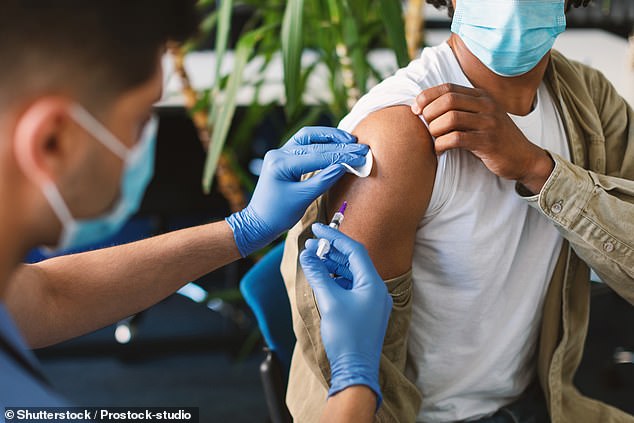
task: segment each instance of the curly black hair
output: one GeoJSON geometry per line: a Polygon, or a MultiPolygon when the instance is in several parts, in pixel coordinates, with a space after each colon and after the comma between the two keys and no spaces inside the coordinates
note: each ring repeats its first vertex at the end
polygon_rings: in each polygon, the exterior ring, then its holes
{"type": "MultiPolygon", "coordinates": [[[[453,5],[451,0],[426,0],[427,3],[432,5],[438,9],[442,9],[445,6],[448,10],[448,14],[450,18],[453,17],[454,10],[453,5]]],[[[572,7],[586,7],[593,0],[568,0],[567,9],[568,11],[572,7]]]]}

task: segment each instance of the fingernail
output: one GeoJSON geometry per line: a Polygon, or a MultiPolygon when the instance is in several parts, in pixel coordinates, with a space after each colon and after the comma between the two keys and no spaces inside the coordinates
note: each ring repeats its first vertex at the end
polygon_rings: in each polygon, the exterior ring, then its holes
{"type": "Polygon", "coordinates": [[[416,103],[411,106],[411,108],[412,112],[417,115],[421,113],[421,109],[419,105],[416,103]]]}

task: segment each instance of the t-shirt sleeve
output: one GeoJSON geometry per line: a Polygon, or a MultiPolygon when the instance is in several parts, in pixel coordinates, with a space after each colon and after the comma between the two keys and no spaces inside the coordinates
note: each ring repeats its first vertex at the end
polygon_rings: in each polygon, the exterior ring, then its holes
{"type": "Polygon", "coordinates": [[[386,108],[399,105],[412,106],[416,97],[423,89],[419,83],[413,75],[412,68],[416,65],[413,61],[409,66],[398,71],[392,76],[386,79],[372,89],[358,101],[349,114],[343,118],[339,124],[338,128],[350,132],[354,130],[358,125],[362,121],[370,114],[376,111],[386,108]]]}

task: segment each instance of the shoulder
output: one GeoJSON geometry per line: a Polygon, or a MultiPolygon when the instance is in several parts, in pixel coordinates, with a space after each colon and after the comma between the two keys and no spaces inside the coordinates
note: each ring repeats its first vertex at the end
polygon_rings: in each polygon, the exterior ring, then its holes
{"type": "Polygon", "coordinates": [[[379,110],[369,115],[353,131],[360,143],[369,144],[374,158],[374,165],[369,178],[344,177],[328,194],[327,204],[329,216],[344,200],[350,203],[341,230],[365,245],[381,276],[387,279],[403,274],[411,267],[414,241],[419,223],[425,213],[431,197],[436,169],[436,158],[430,136],[423,122],[406,106],[396,106],[379,110]]]}
{"type": "Polygon", "coordinates": [[[427,194],[431,195],[437,164],[437,160],[429,131],[421,119],[412,113],[409,106],[393,106],[371,113],[351,132],[358,138],[359,142],[369,145],[374,157],[374,166],[370,179],[354,181],[357,185],[366,187],[377,195],[377,201],[384,202],[383,206],[391,209],[394,205],[391,200],[407,201],[407,210],[400,210],[396,213],[406,213],[410,226],[415,227],[423,216],[428,204],[427,194]]]}
{"type": "Polygon", "coordinates": [[[451,79],[450,63],[452,54],[446,43],[438,46],[425,49],[422,56],[410,62],[408,66],[398,70],[395,74],[387,78],[374,87],[357,102],[348,115],[344,117],[339,124],[339,128],[350,132],[371,113],[387,108],[400,105],[411,105],[419,93],[424,89],[447,82],[451,79]]]}
{"type": "Polygon", "coordinates": [[[404,68],[394,75],[386,79],[374,87],[357,102],[352,109],[341,121],[338,127],[349,132],[353,131],[361,121],[367,118],[370,114],[389,107],[411,105],[420,91],[423,89],[418,83],[409,77],[404,68]]]}
{"type": "Polygon", "coordinates": [[[378,164],[392,167],[397,163],[402,166],[414,168],[423,163],[435,164],[435,157],[431,137],[423,121],[417,116],[412,113],[409,106],[393,106],[376,111],[370,114],[353,130],[353,134],[357,136],[360,142],[368,144],[380,163],[378,164]],[[406,158],[409,163],[402,163],[406,158]]]}

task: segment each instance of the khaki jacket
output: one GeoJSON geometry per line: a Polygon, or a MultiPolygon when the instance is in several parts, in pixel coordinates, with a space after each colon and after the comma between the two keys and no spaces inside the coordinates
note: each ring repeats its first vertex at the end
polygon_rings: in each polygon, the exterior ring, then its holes
{"type": "MultiPolygon", "coordinates": [[[[634,112],[599,71],[565,58],[554,50],[545,78],[566,129],[572,163],[554,154],[555,168],[539,195],[523,197],[554,224],[565,239],[545,300],[538,352],[538,377],[546,397],[552,422],[634,422],[634,417],[603,403],[584,396],[573,386],[573,378],[582,357],[589,316],[589,266],[622,297],[634,305],[634,112]]],[[[326,223],[327,195],[314,202],[299,223],[289,232],[281,268],[290,299],[297,342],[293,356],[287,398],[288,407],[297,422],[317,422],[326,400],[330,371],[319,333],[320,319],[314,296],[298,264],[298,256],[307,238],[312,237],[309,226],[316,221],[326,223]]],[[[412,272],[386,282],[394,304],[381,357],[380,380],[384,401],[375,418],[379,422],[415,422],[421,403],[421,393],[404,374],[407,357],[407,341],[412,305],[412,272]]]]}

